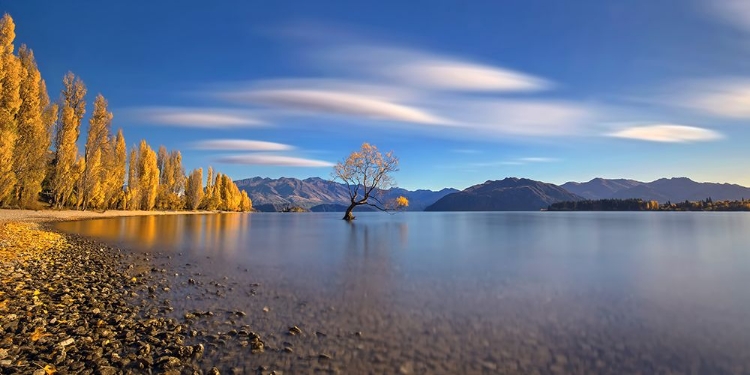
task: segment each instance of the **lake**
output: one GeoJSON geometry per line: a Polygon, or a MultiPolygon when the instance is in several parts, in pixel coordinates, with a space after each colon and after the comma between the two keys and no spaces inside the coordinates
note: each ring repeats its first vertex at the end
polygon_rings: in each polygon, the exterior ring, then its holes
{"type": "Polygon", "coordinates": [[[92,237],[128,250],[165,260],[177,273],[171,295],[176,317],[186,310],[207,309],[241,310],[248,313],[245,321],[274,345],[294,344],[295,354],[265,353],[253,357],[231,348],[217,354],[222,361],[274,365],[295,373],[318,369],[346,373],[649,373],[664,372],[699,373],[750,373],[750,216],[746,213],[677,212],[511,212],[435,213],[409,212],[392,215],[383,213],[359,213],[352,224],[340,220],[342,213],[266,213],[164,216],[99,219],[55,224],[60,230],[92,237]],[[291,324],[299,326],[305,334],[292,339],[283,334],[291,324]],[[308,359],[324,351],[333,358],[325,364],[308,359]],[[187,282],[192,277],[200,287],[187,282]]]}

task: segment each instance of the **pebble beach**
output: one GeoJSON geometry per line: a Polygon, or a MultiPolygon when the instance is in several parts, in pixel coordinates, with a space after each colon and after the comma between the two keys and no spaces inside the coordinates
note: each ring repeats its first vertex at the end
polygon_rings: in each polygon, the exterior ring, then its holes
{"type": "MultiPolygon", "coordinates": [[[[158,260],[147,257],[130,255],[107,245],[70,235],[60,234],[48,229],[48,221],[100,217],[104,214],[80,212],[30,211],[3,211],[0,218],[0,280],[0,374],[115,374],[119,373],[218,374],[223,370],[233,373],[273,373],[262,368],[223,369],[219,361],[205,358],[206,351],[215,353],[218,343],[247,349],[247,354],[266,351],[262,338],[249,326],[238,324],[234,329],[211,334],[193,329],[194,322],[225,318],[210,311],[174,312],[169,299],[161,298],[170,291],[171,279],[164,268],[157,268],[158,260]]],[[[112,212],[109,216],[133,214],[126,212],[112,212]]],[[[245,313],[238,311],[232,314],[238,317],[245,313]]]]}

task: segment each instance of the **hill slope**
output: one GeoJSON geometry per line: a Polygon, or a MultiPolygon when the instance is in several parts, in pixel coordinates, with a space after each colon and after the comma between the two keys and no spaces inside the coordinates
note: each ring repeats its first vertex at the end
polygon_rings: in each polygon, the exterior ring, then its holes
{"type": "Polygon", "coordinates": [[[507,178],[497,181],[488,181],[482,184],[472,186],[462,191],[447,195],[425,209],[427,211],[527,211],[544,209],[552,203],[563,201],[578,200],[583,199],[556,185],[522,178],[507,178]]]}

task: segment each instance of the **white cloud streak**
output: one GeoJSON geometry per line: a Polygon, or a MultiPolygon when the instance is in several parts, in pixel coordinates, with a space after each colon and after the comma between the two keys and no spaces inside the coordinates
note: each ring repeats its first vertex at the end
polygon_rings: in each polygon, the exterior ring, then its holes
{"type": "Polygon", "coordinates": [[[153,107],[147,107],[132,110],[140,121],[169,126],[196,128],[232,128],[257,126],[266,124],[261,120],[253,117],[244,111],[228,109],[204,108],[153,107]]]}
{"type": "Polygon", "coordinates": [[[215,161],[219,163],[264,166],[293,167],[331,167],[335,164],[326,161],[286,156],[266,154],[245,154],[241,155],[233,155],[216,158],[215,161]]]}
{"type": "Polygon", "coordinates": [[[526,165],[532,163],[544,163],[557,162],[561,160],[556,158],[542,157],[524,157],[513,160],[507,160],[491,162],[484,162],[472,163],[468,166],[475,167],[484,167],[507,166],[517,166],[526,165]]]}
{"type": "Polygon", "coordinates": [[[717,140],[723,138],[721,134],[715,131],[708,129],[690,126],[669,124],[654,124],[656,125],[636,126],[627,128],[608,134],[609,136],[614,137],[654,142],[677,143],[685,143],[717,140]]]}
{"type": "Polygon", "coordinates": [[[739,119],[750,119],[750,79],[735,78],[731,79],[727,78],[721,78],[708,81],[703,81],[686,85],[686,90],[689,94],[673,102],[674,104],[720,117],[739,119]]]}
{"type": "Polygon", "coordinates": [[[332,64],[388,79],[399,84],[435,90],[465,92],[532,92],[546,90],[554,86],[551,82],[544,79],[503,67],[481,64],[454,57],[435,54],[413,49],[385,46],[359,44],[331,48],[323,57],[324,64],[332,64]]]}
{"type": "Polygon", "coordinates": [[[525,158],[520,158],[519,160],[524,162],[539,163],[544,163],[559,162],[560,160],[561,159],[546,157],[523,157],[525,158]]]}
{"type": "Polygon", "coordinates": [[[234,100],[317,114],[352,116],[359,116],[373,120],[392,121],[434,125],[451,125],[451,121],[434,115],[422,109],[390,101],[363,93],[303,88],[295,89],[267,89],[244,91],[224,94],[224,96],[234,100]]]}
{"type": "Polygon", "coordinates": [[[451,115],[468,130],[479,135],[510,135],[544,137],[579,135],[586,131],[586,126],[594,122],[597,115],[596,109],[572,102],[542,100],[476,99],[463,99],[439,104],[442,110],[450,111],[451,115]]]}
{"type": "Polygon", "coordinates": [[[482,153],[482,151],[474,149],[452,149],[451,152],[461,154],[478,154],[482,153]]]}
{"type": "Polygon", "coordinates": [[[278,143],[254,140],[232,139],[218,139],[214,140],[208,140],[197,142],[193,144],[193,149],[204,150],[215,150],[238,151],[284,151],[293,150],[294,146],[278,143]]]}

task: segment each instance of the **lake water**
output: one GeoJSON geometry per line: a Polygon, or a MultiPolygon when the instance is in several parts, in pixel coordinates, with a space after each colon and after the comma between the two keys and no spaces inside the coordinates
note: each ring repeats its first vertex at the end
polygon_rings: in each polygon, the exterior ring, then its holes
{"type": "Polygon", "coordinates": [[[96,238],[133,251],[164,254],[179,271],[172,294],[175,313],[196,309],[246,310],[246,322],[267,339],[269,346],[283,347],[290,338],[283,335],[289,325],[297,325],[307,334],[294,338],[295,356],[267,352],[253,357],[226,350],[221,360],[276,366],[296,373],[319,369],[345,373],[669,373],[750,373],[750,215],[745,213],[673,212],[594,213],[584,212],[412,213],[359,213],[353,224],[340,220],[341,213],[278,214],[274,213],[165,216],[102,219],[57,224],[59,229],[96,238]],[[307,359],[324,352],[334,358],[324,364],[307,359]],[[187,284],[187,277],[196,278],[203,287],[187,284]]]}

